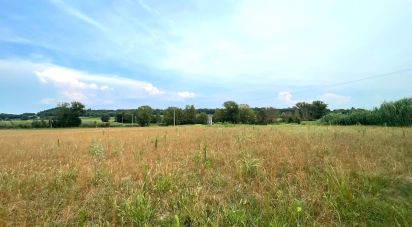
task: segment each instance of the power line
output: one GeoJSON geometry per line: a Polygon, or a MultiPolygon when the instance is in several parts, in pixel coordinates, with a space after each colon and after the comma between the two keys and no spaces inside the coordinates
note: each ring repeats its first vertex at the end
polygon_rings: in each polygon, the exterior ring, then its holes
{"type": "MultiPolygon", "coordinates": [[[[321,85],[317,85],[299,89],[292,91],[293,94],[300,93],[308,90],[333,87],[349,84],[367,80],[383,77],[389,76],[393,75],[412,71],[412,68],[406,68],[404,69],[403,69],[386,73],[369,76],[354,80],[352,80],[336,83],[321,85]]],[[[247,100],[250,101],[255,101],[271,99],[275,98],[272,95],[271,97],[267,97],[254,99],[247,100]]]]}
{"type": "Polygon", "coordinates": [[[350,83],[354,83],[366,80],[373,79],[381,77],[384,77],[396,74],[412,71],[412,68],[408,68],[400,70],[399,70],[387,73],[374,75],[362,78],[359,79],[342,82],[332,84],[317,86],[314,87],[331,87],[343,85],[350,84],[350,83]]]}
{"type": "MultiPolygon", "coordinates": [[[[368,76],[359,79],[351,80],[335,83],[320,85],[316,85],[303,87],[299,89],[291,89],[291,93],[295,94],[304,92],[309,90],[326,88],[340,86],[359,82],[363,81],[368,80],[394,75],[412,71],[412,67],[408,68],[406,68],[390,72],[368,76]]],[[[265,97],[257,98],[253,99],[243,100],[244,102],[257,101],[263,100],[274,99],[277,97],[273,96],[267,96],[269,97],[265,97]]],[[[206,96],[202,97],[198,97],[195,99],[202,100],[217,100],[222,98],[221,96],[217,96],[213,97],[209,96],[205,97],[206,96]]],[[[279,85],[277,85],[277,87],[282,87],[279,85]]]]}

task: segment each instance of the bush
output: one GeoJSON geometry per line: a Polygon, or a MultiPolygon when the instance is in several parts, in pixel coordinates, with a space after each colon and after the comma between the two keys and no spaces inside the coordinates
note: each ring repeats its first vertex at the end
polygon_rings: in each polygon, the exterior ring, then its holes
{"type": "Polygon", "coordinates": [[[412,125],[412,98],[407,98],[392,102],[384,102],[380,107],[375,109],[371,111],[365,110],[355,110],[345,114],[339,113],[331,113],[323,117],[320,122],[327,124],[340,125],[353,125],[357,124],[368,125],[377,125],[400,126],[408,126],[412,125]]]}
{"type": "Polygon", "coordinates": [[[376,120],[376,112],[372,111],[362,110],[358,110],[347,114],[337,113],[331,113],[323,117],[320,121],[323,123],[335,125],[354,125],[358,124],[365,125],[374,125],[377,123],[376,120]]]}
{"type": "Polygon", "coordinates": [[[107,114],[103,114],[101,117],[101,121],[104,122],[109,122],[110,118],[111,117],[107,114]]]}
{"type": "Polygon", "coordinates": [[[42,120],[38,121],[40,120],[34,120],[31,125],[33,129],[34,128],[48,128],[50,127],[50,123],[48,121],[42,120]]]}
{"type": "Polygon", "coordinates": [[[384,124],[390,126],[407,126],[412,125],[412,98],[406,98],[393,102],[385,102],[379,107],[381,108],[374,110],[377,112],[377,116],[376,120],[381,124],[384,124]]]}

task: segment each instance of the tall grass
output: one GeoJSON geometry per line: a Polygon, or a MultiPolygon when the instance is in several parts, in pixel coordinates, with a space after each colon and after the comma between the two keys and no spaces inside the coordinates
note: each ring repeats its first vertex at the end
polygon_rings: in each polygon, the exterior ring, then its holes
{"type": "Polygon", "coordinates": [[[0,131],[0,226],[34,226],[38,225],[67,226],[121,225],[126,226],[383,226],[409,226],[412,222],[412,168],[412,129],[391,127],[361,127],[279,125],[275,126],[201,127],[88,129],[30,130],[14,130],[0,131]]]}

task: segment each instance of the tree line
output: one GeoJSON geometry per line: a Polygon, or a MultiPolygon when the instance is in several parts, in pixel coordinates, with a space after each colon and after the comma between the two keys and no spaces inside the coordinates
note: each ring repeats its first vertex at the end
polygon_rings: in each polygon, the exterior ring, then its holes
{"type": "Polygon", "coordinates": [[[330,113],[324,116],[320,121],[325,124],[342,125],[354,125],[358,124],[365,125],[374,125],[397,126],[408,126],[412,125],[412,98],[405,98],[395,101],[382,103],[379,107],[375,108],[372,110],[356,109],[352,109],[346,112],[330,113]]]}
{"type": "Polygon", "coordinates": [[[85,109],[85,107],[81,102],[63,103],[54,108],[40,112],[36,114],[28,113],[17,115],[0,114],[0,119],[33,119],[31,126],[25,125],[24,127],[42,128],[49,127],[77,127],[81,125],[81,117],[99,117],[103,123],[98,126],[109,126],[111,118],[117,123],[138,125],[143,127],[151,124],[162,125],[176,125],[207,124],[208,120],[208,115],[211,115],[214,123],[249,124],[258,124],[263,125],[279,123],[295,123],[299,124],[302,121],[311,121],[318,120],[322,123],[327,124],[352,125],[356,124],[369,125],[378,125],[399,126],[412,125],[412,98],[406,98],[392,102],[385,102],[378,108],[372,110],[356,109],[345,109],[329,110],[327,104],[321,101],[305,102],[298,102],[293,107],[284,109],[276,109],[272,107],[257,108],[253,108],[246,104],[239,104],[234,101],[228,101],[224,102],[221,108],[211,109],[196,109],[194,105],[188,105],[184,108],[174,107],[169,107],[165,109],[154,109],[147,105],[141,106],[135,109],[121,110],[95,110],[85,109]]]}
{"type": "MultiPolygon", "coordinates": [[[[223,103],[222,108],[212,109],[203,109],[197,110],[194,105],[188,105],[184,108],[174,107],[169,107],[163,110],[158,109],[154,109],[147,105],[141,106],[136,109],[112,111],[108,110],[101,110],[93,112],[93,114],[100,113],[100,120],[106,124],[100,126],[109,126],[111,117],[117,123],[138,125],[142,127],[149,126],[150,124],[165,125],[174,125],[207,124],[209,115],[212,117],[214,123],[249,124],[271,124],[279,122],[298,123],[302,120],[312,120],[317,119],[327,112],[327,104],[320,101],[315,101],[311,103],[298,103],[295,107],[287,109],[276,109],[272,107],[264,108],[252,108],[246,104],[239,104],[234,101],[228,101],[223,103]]],[[[39,112],[40,120],[34,120],[31,126],[36,128],[49,127],[57,128],[66,127],[77,127],[81,125],[81,119],[80,117],[91,114],[91,110],[86,110],[84,105],[78,102],[60,104],[55,108],[39,112]]]]}

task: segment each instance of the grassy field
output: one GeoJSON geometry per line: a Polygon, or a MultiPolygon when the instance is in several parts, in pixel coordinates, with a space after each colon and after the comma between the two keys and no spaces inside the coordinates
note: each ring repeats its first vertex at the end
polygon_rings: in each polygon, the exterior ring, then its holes
{"type": "Polygon", "coordinates": [[[338,226],[346,225],[375,226],[412,226],[412,128],[314,126],[310,125],[279,125],[266,126],[207,127],[203,126],[142,128],[10,130],[0,131],[0,225],[90,225],[179,226],[338,226]]]}

